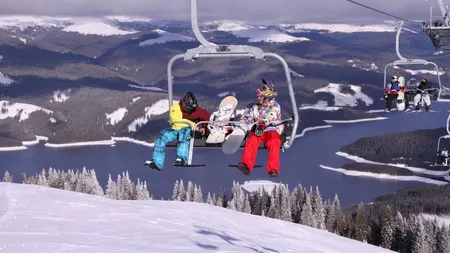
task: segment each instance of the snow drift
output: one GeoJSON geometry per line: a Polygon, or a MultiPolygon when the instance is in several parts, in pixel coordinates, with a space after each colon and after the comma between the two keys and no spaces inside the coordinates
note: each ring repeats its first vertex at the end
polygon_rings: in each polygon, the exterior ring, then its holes
{"type": "Polygon", "coordinates": [[[234,211],[212,205],[190,202],[147,200],[114,200],[103,197],[39,186],[7,183],[0,183],[0,227],[1,239],[0,250],[11,253],[18,252],[110,252],[208,252],[212,251],[229,252],[311,252],[319,253],[358,252],[372,253],[391,252],[385,249],[346,238],[324,231],[284,221],[234,211]]]}

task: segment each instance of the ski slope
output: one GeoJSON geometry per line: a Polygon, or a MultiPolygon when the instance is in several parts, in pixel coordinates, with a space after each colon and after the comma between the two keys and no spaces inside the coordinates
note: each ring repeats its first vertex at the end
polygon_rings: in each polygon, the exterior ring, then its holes
{"type": "Polygon", "coordinates": [[[16,253],[59,252],[71,253],[76,252],[117,253],[124,252],[181,252],[185,253],[216,252],[273,252],[344,253],[356,252],[372,253],[393,252],[381,248],[349,239],[324,231],[284,221],[242,213],[211,205],[201,203],[154,200],[139,201],[114,200],[103,197],[67,191],[35,185],[0,183],[0,252],[16,253]]]}

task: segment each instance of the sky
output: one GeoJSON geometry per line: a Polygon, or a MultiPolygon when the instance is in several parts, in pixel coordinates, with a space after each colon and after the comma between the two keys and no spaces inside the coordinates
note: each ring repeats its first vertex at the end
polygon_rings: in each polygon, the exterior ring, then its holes
{"type": "MultiPolygon", "coordinates": [[[[199,20],[225,19],[249,21],[256,21],[261,23],[306,22],[333,23],[359,23],[389,20],[394,20],[390,17],[361,7],[345,0],[199,0],[199,20]]],[[[140,16],[154,19],[177,20],[188,20],[190,16],[190,0],[58,0],[2,0],[0,15],[34,15],[57,16],[100,16],[111,15],[140,16]]],[[[354,0],[360,3],[373,7],[406,19],[423,20],[429,20],[430,6],[437,5],[437,0],[354,0]]],[[[450,4],[450,0],[444,0],[444,4],[450,4]]]]}

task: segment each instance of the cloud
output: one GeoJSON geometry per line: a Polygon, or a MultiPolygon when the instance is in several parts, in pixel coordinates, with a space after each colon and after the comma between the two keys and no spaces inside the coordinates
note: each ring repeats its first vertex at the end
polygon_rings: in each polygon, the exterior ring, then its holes
{"type": "MultiPolygon", "coordinates": [[[[296,0],[199,0],[199,19],[229,19],[267,23],[295,22],[322,23],[334,23],[339,22],[352,23],[357,22],[362,23],[389,20],[394,20],[394,18],[369,10],[344,0],[310,0],[306,1],[296,0]]],[[[91,16],[120,15],[141,16],[154,19],[177,20],[187,20],[190,16],[190,0],[133,0],[129,1],[117,0],[12,0],[3,2],[0,11],[0,15],[31,15],[66,16],[91,16]]],[[[437,5],[434,1],[414,1],[413,5],[410,0],[355,0],[361,3],[407,19],[429,21],[429,9],[431,5],[437,5]]]]}

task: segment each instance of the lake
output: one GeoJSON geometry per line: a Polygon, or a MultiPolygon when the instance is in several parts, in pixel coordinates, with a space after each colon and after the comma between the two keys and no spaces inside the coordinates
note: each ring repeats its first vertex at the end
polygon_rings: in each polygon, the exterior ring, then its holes
{"type": "Polygon", "coordinates": [[[193,168],[171,167],[175,157],[175,149],[167,149],[166,162],[165,166],[161,172],[153,171],[143,165],[146,160],[151,158],[152,148],[126,142],[117,142],[115,146],[93,146],[58,148],[45,147],[44,142],[31,146],[27,150],[0,152],[0,172],[2,176],[6,169],[14,176],[16,182],[20,182],[20,176],[23,172],[30,176],[40,172],[43,168],[68,169],[81,170],[84,166],[88,169],[94,169],[101,184],[105,186],[110,173],[115,180],[118,174],[128,170],[133,181],[139,179],[147,181],[149,191],[157,199],[170,197],[176,180],[183,179],[186,187],[188,181],[201,185],[204,196],[209,192],[217,194],[220,186],[230,191],[233,180],[243,183],[249,180],[267,180],[289,184],[291,191],[296,184],[301,184],[305,187],[319,186],[323,199],[332,199],[337,192],[343,206],[353,205],[362,202],[371,202],[376,196],[393,193],[404,187],[425,185],[425,183],[410,181],[410,182],[346,176],[340,173],[319,168],[320,164],[332,167],[337,167],[350,161],[334,154],[343,146],[350,143],[364,136],[370,136],[394,132],[443,127],[446,123],[449,105],[445,103],[434,103],[433,108],[439,112],[431,113],[402,113],[394,112],[384,115],[389,119],[348,124],[333,124],[334,127],[307,132],[303,137],[297,138],[292,147],[281,154],[281,167],[279,177],[274,179],[267,176],[266,172],[267,150],[259,150],[256,164],[264,165],[262,168],[255,168],[249,176],[245,176],[236,168],[229,168],[228,164],[237,164],[241,156],[241,150],[232,155],[224,155],[220,149],[211,149],[199,148],[194,151],[193,163],[207,163],[205,167],[193,168]]]}

